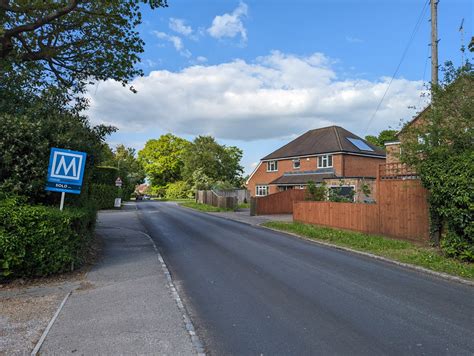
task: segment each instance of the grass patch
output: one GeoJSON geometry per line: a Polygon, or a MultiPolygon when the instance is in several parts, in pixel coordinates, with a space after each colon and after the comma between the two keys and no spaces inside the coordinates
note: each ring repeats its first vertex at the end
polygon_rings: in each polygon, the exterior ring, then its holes
{"type": "Polygon", "coordinates": [[[250,203],[242,203],[238,205],[238,209],[243,209],[250,208],[250,203]]]}
{"type": "Polygon", "coordinates": [[[222,212],[235,211],[232,209],[227,209],[216,207],[210,205],[198,203],[194,201],[187,201],[185,202],[180,202],[179,204],[185,207],[191,208],[197,210],[205,212],[222,212]]]}
{"type": "Polygon", "coordinates": [[[299,223],[295,222],[291,223],[281,222],[267,222],[262,225],[264,226],[283,231],[294,233],[298,235],[312,239],[325,241],[335,245],[351,248],[360,251],[367,252],[401,262],[423,267],[434,271],[441,272],[473,280],[474,280],[474,263],[469,263],[461,262],[457,260],[443,256],[437,249],[428,247],[423,247],[407,241],[396,240],[381,236],[368,235],[363,233],[342,230],[299,223]]]}

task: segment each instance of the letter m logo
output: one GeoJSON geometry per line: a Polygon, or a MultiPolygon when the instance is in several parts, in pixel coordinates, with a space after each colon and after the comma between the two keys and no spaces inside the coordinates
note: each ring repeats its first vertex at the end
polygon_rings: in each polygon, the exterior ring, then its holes
{"type": "Polygon", "coordinates": [[[80,171],[81,169],[83,156],[77,154],[65,152],[54,152],[53,160],[51,170],[51,177],[56,178],[62,178],[74,180],[80,180],[80,171]]]}

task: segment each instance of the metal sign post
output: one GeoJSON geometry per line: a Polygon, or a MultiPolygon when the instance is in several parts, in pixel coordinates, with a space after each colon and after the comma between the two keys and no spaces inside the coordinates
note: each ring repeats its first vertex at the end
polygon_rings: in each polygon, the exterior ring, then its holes
{"type": "MultiPolygon", "coordinates": [[[[115,182],[115,186],[118,187],[118,191],[117,195],[119,195],[119,192],[123,182],[122,181],[120,177],[118,177],[115,182]]],[[[121,206],[121,197],[117,197],[115,200],[114,205],[115,208],[120,208],[121,206]]]]}
{"type": "Polygon", "coordinates": [[[87,154],[85,152],[73,151],[65,149],[53,148],[51,149],[47,180],[45,190],[50,191],[61,192],[60,211],[64,208],[65,193],[80,194],[87,154]]]}

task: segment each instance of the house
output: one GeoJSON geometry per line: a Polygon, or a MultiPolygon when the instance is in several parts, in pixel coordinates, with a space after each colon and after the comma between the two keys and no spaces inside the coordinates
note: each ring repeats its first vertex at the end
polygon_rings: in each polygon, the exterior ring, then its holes
{"type": "Polygon", "coordinates": [[[423,125],[431,107],[429,104],[425,109],[418,114],[401,129],[396,135],[398,141],[391,141],[385,143],[386,155],[386,163],[391,164],[400,163],[401,147],[401,141],[403,140],[403,136],[407,129],[411,127],[419,127],[419,125],[423,125]]]}
{"type": "Polygon", "coordinates": [[[367,192],[362,193],[363,186],[368,186],[371,192],[374,193],[377,174],[379,164],[385,163],[385,152],[382,148],[376,147],[363,139],[339,126],[330,126],[309,131],[261,159],[258,165],[247,181],[247,188],[252,196],[263,196],[290,189],[304,189],[310,181],[319,184],[325,182],[330,189],[338,188],[343,195],[355,194],[355,201],[362,201],[366,198],[372,198],[367,196],[367,192]]]}

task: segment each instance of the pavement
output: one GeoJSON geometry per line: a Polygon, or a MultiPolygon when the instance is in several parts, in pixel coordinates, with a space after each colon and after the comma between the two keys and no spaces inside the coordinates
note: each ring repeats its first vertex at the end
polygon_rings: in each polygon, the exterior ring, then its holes
{"type": "Polygon", "coordinates": [[[474,355],[474,288],[363,256],[319,245],[281,233],[181,207],[168,202],[137,202],[138,213],[142,223],[158,247],[171,273],[196,329],[209,355],[305,355],[309,354],[394,355],[402,354],[419,355],[474,355]]]}
{"type": "Polygon", "coordinates": [[[190,335],[190,322],[179,306],[179,296],[171,289],[169,281],[152,242],[144,233],[134,206],[128,206],[124,211],[100,213],[97,231],[104,241],[102,260],[89,272],[81,286],[72,292],[48,334],[40,350],[40,354],[130,354],[195,355],[198,350],[190,335]]]}
{"type": "Polygon", "coordinates": [[[282,214],[268,215],[250,216],[250,209],[242,209],[235,212],[210,212],[209,214],[228,219],[252,225],[257,226],[269,221],[279,221],[292,222],[293,218],[292,214],[282,214]]]}

